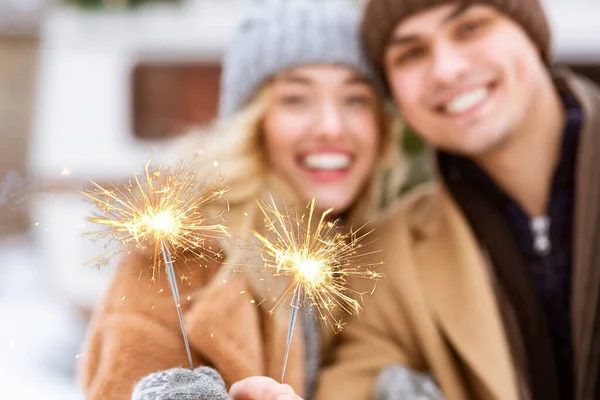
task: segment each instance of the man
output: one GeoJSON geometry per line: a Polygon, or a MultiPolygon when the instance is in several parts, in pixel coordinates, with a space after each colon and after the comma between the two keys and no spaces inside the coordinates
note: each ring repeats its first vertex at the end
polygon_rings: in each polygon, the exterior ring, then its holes
{"type": "MultiPolygon", "coordinates": [[[[373,62],[386,77],[392,97],[409,125],[434,148],[439,175],[438,183],[410,194],[399,211],[379,228],[380,246],[385,249],[386,277],[360,317],[351,322],[342,333],[335,359],[322,375],[318,399],[370,399],[381,375],[396,365],[431,373],[447,399],[561,399],[600,399],[600,341],[598,297],[600,282],[600,162],[594,159],[600,152],[600,91],[586,79],[550,67],[550,30],[538,0],[445,1],[441,0],[370,0],[365,9],[363,40],[373,62]]],[[[270,399],[253,394],[290,393],[289,388],[251,379],[232,387],[233,399],[270,399]]]]}

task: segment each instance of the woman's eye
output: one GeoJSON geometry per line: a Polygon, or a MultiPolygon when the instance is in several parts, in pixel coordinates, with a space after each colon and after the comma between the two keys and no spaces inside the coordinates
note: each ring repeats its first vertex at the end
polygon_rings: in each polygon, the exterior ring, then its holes
{"type": "Polygon", "coordinates": [[[362,95],[353,95],[346,97],[345,102],[346,104],[351,105],[368,105],[370,104],[370,100],[368,96],[362,95]]]}
{"type": "Polygon", "coordinates": [[[306,97],[298,95],[287,95],[281,97],[280,100],[281,103],[287,105],[301,105],[307,102],[307,101],[306,97]]]}

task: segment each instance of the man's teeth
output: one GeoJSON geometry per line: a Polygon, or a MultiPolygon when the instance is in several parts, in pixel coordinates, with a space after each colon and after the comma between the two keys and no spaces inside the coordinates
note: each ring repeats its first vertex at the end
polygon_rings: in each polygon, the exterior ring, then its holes
{"type": "Polygon", "coordinates": [[[445,109],[446,112],[451,114],[460,113],[472,108],[479,104],[484,100],[485,100],[488,94],[488,89],[482,86],[481,88],[456,96],[453,100],[446,104],[445,109]]]}
{"type": "Polygon", "coordinates": [[[337,170],[344,169],[349,167],[351,162],[350,158],[348,155],[336,153],[337,154],[313,154],[309,155],[304,158],[304,163],[307,167],[311,169],[330,170],[337,170]]]}

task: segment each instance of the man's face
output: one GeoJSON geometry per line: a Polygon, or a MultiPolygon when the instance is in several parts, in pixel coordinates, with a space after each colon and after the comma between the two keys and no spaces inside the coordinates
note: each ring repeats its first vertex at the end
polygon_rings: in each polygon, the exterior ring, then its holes
{"type": "Polygon", "coordinates": [[[511,19],[490,6],[478,5],[465,6],[448,3],[417,14],[401,22],[392,33],[385,54],[385,69],[396,102],[408,124],[431,144],[442,150],[470,156],[475,156],[495,149],[523,124],[547,75],[538,50],[522,28],[511,19]]]}

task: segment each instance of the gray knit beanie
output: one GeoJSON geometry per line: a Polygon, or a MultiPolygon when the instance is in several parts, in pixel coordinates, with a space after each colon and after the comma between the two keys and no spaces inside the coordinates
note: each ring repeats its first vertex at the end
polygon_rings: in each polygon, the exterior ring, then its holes
{"type": "Polygon", "coordinates": [[[352,4],[349,0],[252,0],[248,13],[235,32],[224,57],[221,80],[220,117],[228,116],[243,108],[270,77],[288,68],[309,64],[322,63],[346,65],[355,69],[373,82],[378,91],[382,86],[375,80],[375,76],[362,51],[359,34],[360,14],[357,6],[352,4]]]}

